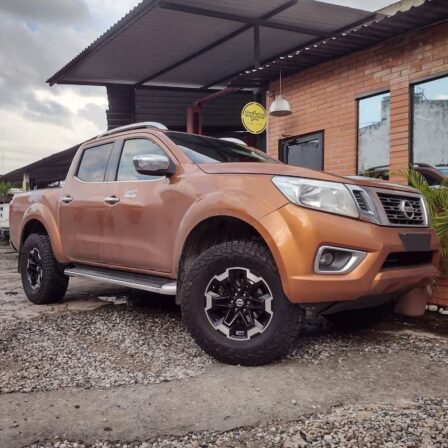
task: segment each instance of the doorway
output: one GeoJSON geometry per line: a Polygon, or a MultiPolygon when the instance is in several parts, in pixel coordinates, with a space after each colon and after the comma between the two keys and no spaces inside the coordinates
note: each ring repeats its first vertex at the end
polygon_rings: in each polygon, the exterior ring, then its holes
{"type": "Polygon", "coordinates": [[[279,141],[279,160],[287,164],[322,171],[324,167],[324,131],[320,131],[315,133],[286,138],[279,141]]]}

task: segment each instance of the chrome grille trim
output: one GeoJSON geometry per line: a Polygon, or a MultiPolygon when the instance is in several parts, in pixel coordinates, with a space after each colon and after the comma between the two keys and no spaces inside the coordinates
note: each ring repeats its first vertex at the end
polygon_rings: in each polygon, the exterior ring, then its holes
{"type": "Polygon", "coordinates": [[[358,207],[361,220],[369,221],[383,226],[404,227],[429,227],[430,224],[429,217],[425,202],[421,194],[417,192],[411,192],[353,185],[347,185],[353,196],[358,207]],[[402,201],[405,201],[412,206],[414,212],[412,217],[406,216],[400,208],[402,201]]]}

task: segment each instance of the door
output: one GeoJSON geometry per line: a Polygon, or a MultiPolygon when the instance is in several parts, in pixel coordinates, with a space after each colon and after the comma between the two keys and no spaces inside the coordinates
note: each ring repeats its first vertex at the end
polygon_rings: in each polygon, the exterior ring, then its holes
{"type": "Polygon", "coordinates": [[[116,180],[109,183],[108,194],[115,196],[118,200],[115,204],[108,207],[108,219],[111,224],[106,227],[104,237],[103,262],[109,266],[138,269],[147,271],[170,272],[172,267],[172,262],[174,239],[178,225],[176,218],[181,207],[181,202],[175,204],[175,187],[171,186],[170,179],[165,176],[157,176],[140,174],[134,169],[133,158],[138,155],[151,154],[165,155],[172,159],[157,141],[146,138],[132,138],[122,142],[121,154],[116,172],[116,180]]]}
{"type": "Polygon", "coordinates": [[[324,137],[322,131],[311,134],[280,140],[279,157],[282,162],[292,165],[317,170],[323,170],[324,166],[324,153],[323,145],[324,137]]]}
{"type": "Polygon", "coordinates": [[[101,263],[107,229],[111,224],[109,215],[104,200],[109,195],[110,187],[105,179],[107,169],[113,150],[114,143],[109,143],[84,149],[77,168],[73,175],[69,174],[62,190],[59,202],[59,223],[62,243],[65,254],[71,261],[101,263]]]}

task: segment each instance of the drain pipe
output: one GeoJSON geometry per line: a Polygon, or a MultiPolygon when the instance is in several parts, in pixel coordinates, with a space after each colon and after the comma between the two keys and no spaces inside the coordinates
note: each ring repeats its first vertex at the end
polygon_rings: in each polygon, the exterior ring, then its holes
{"type": "Polygon", "coordinates": [[[187,133],[192,134],[202,134],[202,108],[203,104],[213,101],[223,96],[228,94],[235,93],[242,90],[238,88],[234,88],[228,87],[201,98],[192,103],[192,104],[187,110],[187,133]]]}

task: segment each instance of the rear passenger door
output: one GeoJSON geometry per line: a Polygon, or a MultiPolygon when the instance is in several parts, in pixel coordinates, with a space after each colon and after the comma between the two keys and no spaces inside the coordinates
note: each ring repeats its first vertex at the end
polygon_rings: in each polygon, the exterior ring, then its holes
{"type": "Polygon", "coordinates": [[[107,246],[107,235],[112,224],[109,210],[104,201],[109,195],[110,185],[105,181],[109,163],[113,155],[114,142],[85,148],[83,151],[74,172],[69,174],[63,188],[59,203],[59,224],[63,248],[66,256],[73,261],[95,263],[103,263],[104,251],[107,246]]]}

